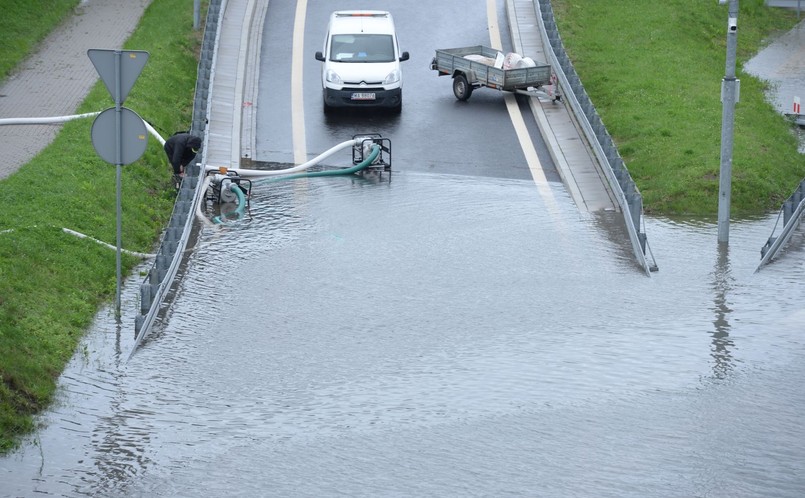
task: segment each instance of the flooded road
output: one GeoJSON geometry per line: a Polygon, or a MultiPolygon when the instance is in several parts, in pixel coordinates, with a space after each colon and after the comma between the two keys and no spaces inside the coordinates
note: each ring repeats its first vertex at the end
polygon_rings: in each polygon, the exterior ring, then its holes
{"type": "MultiPolygon", "coordinates": [[[[111,308],[102,311],[60,381],[59,399],[40,420],[44,427],[0,463],[0,496],[392,496],[801,497],[805,491],[805,386],[805,285],[805,248],[801,237],[775,262],[754,273],[777,215],[731,222],[729,249],[718,247],[716,221],[645,217],[650,246],[661,269],[648,278],[636,264],[615,213],[580,213],[558,180],[536,187],[500,119],[505,116],[496,96],[479,94],[469,106],[454,103],[447,87],[411,86],[412,104],[402,120],[381,123],[399,145],[392,178],[332,177],[256,184],[248,219],[203,229],[181,272],[174,297],[153,330],[131,359],[139,277],[126,282],[119,326],[111,308]],[[483,143],[484,128],[469,128],[449,138],[478,152],[470,165],[454,156],[425,155],[408,135],[467,121],[481,112],[504,159],[483,143]]],[[[317,117],[310,150],[318,150],[354,123],[317,117]]],[[[261,151],[271,160],[286,161],[289,151],[266,141],[261,151]]]]}
{"type": "MultiPolygon", "coordinates": [[[[333,176],[257,187],[249,220],[204,230],[187,263],[176,298],[165,317],[128,363],[125,359],[133,341],[125,315],[123,332],[109,326],[113,313],[101,317],[62,380],[63,393],[57,407],[44,417],[45,428],[19,451],[0,461],[4,495],[117,496],[483,496],[504,494],[558,496],[800,496],[805,488],[802,412],[805,408],[805,367],[802,247],[755,274],[759,247],[772,219],[733,223],[729,252],[718,253],[715,223],[647,219],[661,270],[648,279],[633,263],[630,250],[608,239],[608,219],[580,214],[559,184],[554,184],[555,204],[545,204],[530,181],[417,173],[394,173],[390,182],[333,176]]],[[[133,310],[137,301],[126,288],[124,309],[133,310]]]]}

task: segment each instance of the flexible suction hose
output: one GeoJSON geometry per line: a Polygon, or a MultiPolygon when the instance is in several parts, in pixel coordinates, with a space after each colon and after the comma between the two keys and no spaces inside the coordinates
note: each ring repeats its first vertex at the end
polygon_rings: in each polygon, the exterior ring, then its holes
{"type": "MultiPolygon", "coordinates": [[[[350,168],[337,169],[324,171],[314,171],[309,173],[287,174],[291,172],[304,170],[317,163],[328,156],[344,148],[355,144],[355,140],[348,140],[337,145],[312,160],[289,169],[273,171],[237,170],[229,170],[237,172],[243,176],[247,174],[254,176],[263,176],[283,174],[287,176],[267,180],[271,183],[300,178],[310,178],[320,176],[350,175],[366,168],[374,162],[380,154],[380,146],[372,143],[372,149],[367,158],[350,168]]],[[[239,219],[246,210],[246,198],[239,186],[233,183],[229,187],[238,199],[238,205],[237,210],[214,217],[213,222],[217,224],[222,223],[228,215],[237,214],[239,219]]],[[[211,223],[201,211],[201,202],[196,208],[196,216],[207,224],[211,223]]],[[[206,191],[211,181],[211,176],[206,176],[201,187],[202,192],[206,191]]],[[[207,166],[206,171],[213,171],[218,168],[207,166]]]]}
{"type": "MultiPolygon", "coordinates": [[[[264,170],[242,169],[233,169],[229,168],[228,171],[234,172],[242,177],[255,177],[276,176],[290,174],[305,170],[316,164],[333,154],[345,148],[350,147],[356,144],[356,140],[347,140],[331,148],[314,158],[302,164],[290,168],[279,170],[264,170]]],[[[207,172],[220,170],[218,166],[205,165],[205,171],[207,172]]]]}
{"type": "MultiPolygon", "coordinates": [[[[53,124],[61,124],[69,121],[96,116],[102,112],[94,112],[81,114],[51,117],[10,118],[0,118],[0,125],[30,125],[53,124]]],[[[146,120],[142,120],[148,132],[158,140],[163,147],[166,141],[146,120]]]]}
{"type": "Polygon", "coordinates": [[[246,206],[246,202],[245,195],[240,187],[234,183],[229,184],[229,190],[236,194],[238,207],[232,211],[222,214],[213,218],[214,223],[222,223],[224,219],[225,219],[234,214],[237,215],[238,219],[243,216],[246,206]]]}
{"type": "Polygon", "coordinates": [[[380,146],[373,143],[371,152],[369,156],[357,165],[349,168],[311,172],[297,174],[275,178],[265,181],[269,183],[300,178],[327,176],[333,176],[351,174],[359,171],[371,165],[380,153],[380,146]]]}

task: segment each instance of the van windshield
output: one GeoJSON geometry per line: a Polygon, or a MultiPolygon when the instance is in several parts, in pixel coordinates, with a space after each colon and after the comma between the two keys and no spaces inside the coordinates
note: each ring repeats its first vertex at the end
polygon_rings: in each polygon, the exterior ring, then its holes
{"type": "Polygon", "coordinates": [[[381,34],[338,34],[332,36],[330,51],[330,60],[340,62],[391,62],[395,60],[395,53],[392,36],[381,34]]]}

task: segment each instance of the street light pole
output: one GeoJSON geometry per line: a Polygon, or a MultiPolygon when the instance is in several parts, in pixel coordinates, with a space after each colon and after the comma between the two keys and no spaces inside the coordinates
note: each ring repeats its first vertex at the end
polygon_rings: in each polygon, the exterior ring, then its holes
{"type": "MultiPolygon", "coordinates": [[[[729,239],[729,225],[731,194],[731,179],[734,125],[734,116],[735,104],[739,101],[740,82],[736,77],[737,37],[738,0],[728,0],[729,4],[728,24],[727,29],[727,47],[725,76],[722,81],[721,98],[723,106],[722,119],[721,152],[718,216],[718,242],[727,244],[729,239]]],[[[719,0],[719,4],[724,4],[727,0],[719,0]]]]}

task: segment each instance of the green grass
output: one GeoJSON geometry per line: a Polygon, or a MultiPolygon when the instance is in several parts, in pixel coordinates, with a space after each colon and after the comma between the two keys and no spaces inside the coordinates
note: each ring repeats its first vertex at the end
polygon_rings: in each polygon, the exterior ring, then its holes
{"type": "MultiPolygon", "coordinates": [[[[711,215],[717,212],[720,164],[722,105],[720,101],[720,86],[726,70],[727,6],[719,6],[716,1],[668,0],[663,1],[552,0],[563,42],[587,91],[605,123],[642,194],[646,212],[660,214],[711,215]]],[[[790,123],[766,101],[767,85],[740,70],[741,65],[761,49],[767,36],[791,29],[797,21],[795,12],[763,7],[763,0],[741,0],[738,21],[738,77],[742,80],[735,118],[731,212],[738,217],[777,210],[805,175],[805,155],[797,153],[797,142],[790,123]]]]}
{"type": "Polygon", "coordinates": [[[81,0],[0,0],[0,48],[0,84],[4,81],[10,73],[30,52],[43,39],[71,13],[81,0]]]}
{"type": "MultiPolygon", "coordinates": [[[[0,195],[9,215],[0,217],[0,454],[14,447],[20,437],[33,429],[33,416],[52,402],[57,380],[102,303],[114,296],[116,285],[116,252],[93,242],[62,233],[62,226],[114,245],[116,241],[116,167],[100,160],[89,139],[92,119],[67,122],[54,142],[15,174],[0,182],[0,195]]],[[[126,44],[127,49],[149,51],[150,58],[124,104],[161,130],[171,131],[189,128],[197,67],[197,55],[202,31],[192,32],[192,9],[185,0],[160,0],[151,3],[138,28],[126,44]]],[[[122,244],[125,249],[151,253],[172,210],[175,194],[170,182],[171,172],[159,142],[152,138],[142,159],[122,168],[122,244]]],[[[103,83],[98,82],[77,112],[101,111],[114,105],[103,83]]],[[[139,261],[124,254],[122,261],[126,275],[139,261]]]]}

